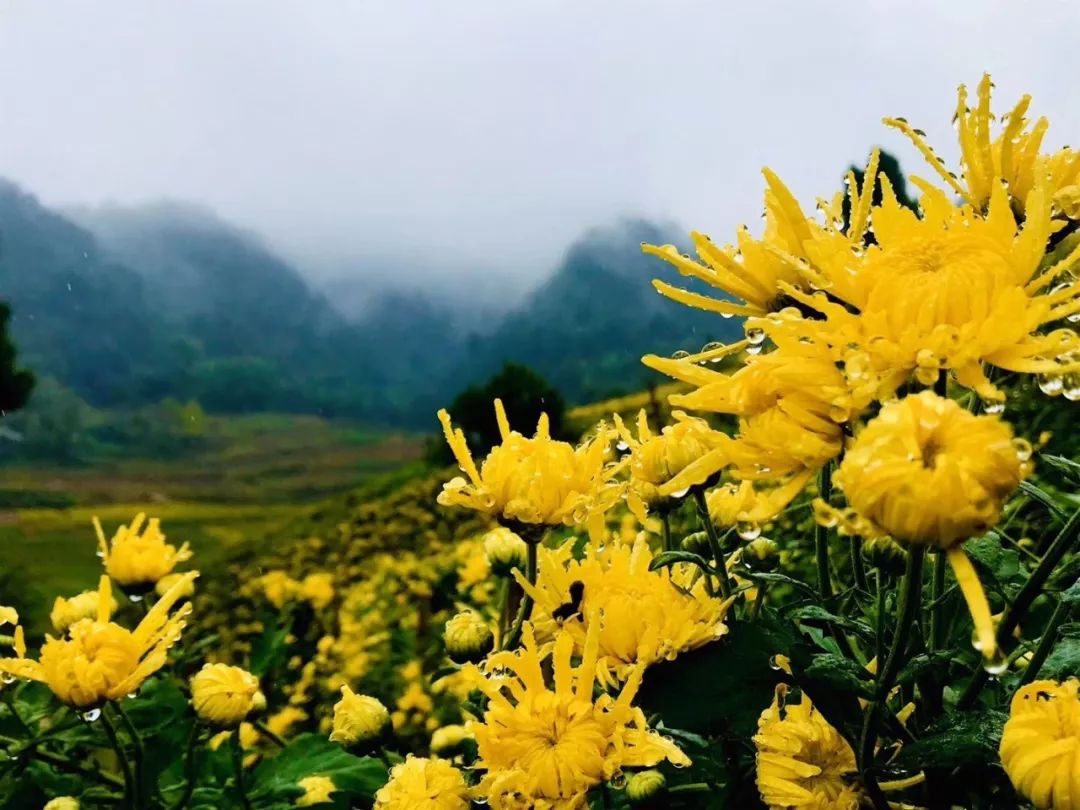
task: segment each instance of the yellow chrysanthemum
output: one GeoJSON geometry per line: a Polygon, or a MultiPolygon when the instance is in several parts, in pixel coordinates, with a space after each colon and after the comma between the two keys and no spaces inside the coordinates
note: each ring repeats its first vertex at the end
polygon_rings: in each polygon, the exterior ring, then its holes
{"type": "Polygon", "coordinates": [[[283,608],[285,604],[298,596],[301,589],[301,584],[289,576],[285,571],[277,570],[268,572],[258,579],[262,587],[264,595],[268,601],[278,609],[283,608]]]}
{"type": "Polygon", "coordinates": [[[338,789],[330,777],[319,775],[312,775],[299,780],[297,784],[306,792],[293,803],[298,807],[304,807],[333,802],[332,794],[338,789]]]}
{"type": "Polygon", "coordinates": [[[390,714],[384,704],[376,698],[355,693],[347,686],[341,686],[342,698],[333,706],[333,725],[329,740],[348,746],[369,746],[377,742],[384,736],[390,725],[390,714]]]}
{"type": "Polygon", "coordinates": [[[311,604],[314,609],[319,610],[330,604],[334,598],[334,575],[329,572],[308,574],[300,583],[299,592],[300,597],[311,604]]]}
{"type": "Polygon", "coordinates": [[[152,585],[171,572],[177,563],[191,559],[192,553],[187,543],[183,544],[179,550],[165,542],[165,536],[160,529],[160,520],[151,517],[144,529],[145,513],[139,513],[129,526],[121,524],[109,544],[99,521],[95,516],[93,520],[99,543],[99,549],[107,575],[121,586],[138,588],[152,585]]]}
{"type": "Polygon", "coordinates": [[[458,753],[466,741],[474,740],[474,736],[470,730],[463,725],[451,724],[437,729],[433,732],[430,743],[430,749],[433,754],[444,756],[458,753]]]}
{"type": "Polygon", "coordinates": [[[445,623],[444,638],[445,648],[451,660],[460,663],[481,661],[494,647],[494,633],[488,622],[478,613],[472,610],[465,610],[454,615],[445,623]]]}
{"type": "Polygon", "coordinates": [[[517,523],[539,526],[584,525],[594,534],[602,529],[604,513],[620,498],[620,487],[611,480],[616,470],[604,460],[608,451],[609,432],[602,426],[594,438],[577,447],[550,438],[547,416],[542,414],[533,439],[511,430],[501,400],[494,401],[502,443],[494,447],[478,469],[468,448],[463,432],[452,427],[449,414],[443,409],[438,413],[446,438],[459,464],[469,478],[456,477],[446,484],[438,498],[439,504],[462,506],[517,523]]]}
{"type": "Polygon", "coordinates": [[[763,801],[772,810],[858,810],[861,796],[853,783],[857,768],[854,752],[847,742],[813,706],[809,698],[803,693],[799,703],[786,702],[787,686],[780,685],[771,705],[761,715],[758,722],[758,732],[753,739],[757,752],[757,785],[763,801]]]}
{"type": "Polygon", "coordinates": [[[1000,400],[1004,396],[986,379],[983,362],[1009,371],[1063,375],[1080,370],[1080,339],[1071,328],[1040,332],[1044,327],[1080,311],[1080,285],[1067,272],[1080,258],[1080,247],[1055,262],[1044,262],[1049,237],[1055,230],[1046,183],[1039,180],[1028,196],[1024,224],[1018,227],[1004,185],[995,183],[985,216],[969,205],[957,207],[943,191],[922,183],[921,217],[899,203],[886,178],[881,175],[882,201],[871,213],[876,244],[863,248],[843,236],[817,231],[806,249],[811,261],[803,267],[815,288],[829,291],[810,295],[791,287],[790,296],[826,317],[826,324],[806,322],[814,331],[808,338],[828,344],[854,386],[870,383],[879,399],[888,396],[914,375],[922,384],[931,385],[943,371],[952,370],[960,383],[987,399],[1000,400]]]}
{"type": "Polygon", "coordinates": [[[461,772],[447,761],[437,758],[422,758],[409,754],[405,762],[391,768],[389,782],[376,793],[374,810],[467,810],[471,805],[465,780],[461,772]]]}
{"type": "MultiPolygon", "coordinates": [[[[98,607],[99,591],[85,591],[68,599],[57,597],[50,613],[50,620],[55,631],[59,633],[65,632],[71,625],[80,620],[95,617],[98,613],[98,607]]],[[[109,606],[110,614],[116,610],[118,606],[114,598],[109,606]]]]}
{"type": "Polygon", "coordinates": [[[79,810],[81,805],[75,797],[58,797],[47,802],[41,810],[79,810]]]}
{"type": "MultiPolygon", "coordinates": [[[[181,573],[173,573],[165,576],[158,580],[154,587],[155,592],[159,597],[168,591],[185,576],[181,573]]],[[[187,586],[186,591],[182,594],[185,598],[189,598],[194,595],[194,582],[189,580],[187,586]]]]}
{"type": "MultiPolygon", "coordinates": [[[[627,494],[628,505],[637,518],[644,523],[647,517],[647,508],[661,497],[661,488],[692,464],[722,445],[727,447],[731,441],[727,435],[712,430],[704,420],[687,416],[681,412],[674,412],[675,423],[664,427],[659,434],[653,434],[649,427],[645,410],[638,413],[636,438],[626,427],[617,413],[614,418],[620,439],[630,450],[630,484],[627,494]]],[[[705,483],[703,478],[691,484],[705,483]]]]}
{"type": "Polygon", "coordinates": [[[505,527],[495,527],[484,536],[483,545],[484,553],[491,572],[498,576],[508,576],[515,568],[524,569],[526,565],[527,555],[527,545],[517,534],[505,527]]]}
{"type": "Polygon", "coordinates": [[[980,647],[987,657],[995,652],[993,626],[988,605],[977,576],[960,543],[986,531],[997,522],[1004,502],[1030,471],[1030,444],[1013,438],[1010,426],[995,415],[973,415],[952,401],[926,390],[889,404],[855,438],[834,478],[858,516],[899,541],[945,549],[975,621],[980,647]]]}
{"type": "Polygon", "coordinates": [[[977,101],[975,107],[969,107],[967,87],[960,85],[955,117],[959,138],[963,184],[947,168],[928,145],[923,134],[902,119],[886,118],[885,123],[903,132],[914,144],[953,192],[978,208],[984,208],[991,197],[995,185],[1002,180],[1006,183],[1016,210],[1023,212],[1030,191],[1041,181],[1045,180],[1056,210],[1074,220],[1080,213],[1080,152],[1067,147],[1055,153],[1045,154],[1040,151],[1049,123],[1045,117],[1040,117],[1029,130],[1026,116],[1032,98],[1025,94],[1011,111],[1002,118],[1001,132],[995,139],[990,131],[994,117],[991,111],[992,81],[985,73],[977,89],[977,101]]]}
{"type": "Polygon", "coordinates": [[[199,718],[211,724],[230,728],[236,726],[261,704],[265,706],[265,700],[259,690],[259,679],[243,668],[221,664],[205,664],[191,680],[192,703],[199,718]]]}
{"type": "Polygon", "coordinates": [[[1000,747],[1001,763],[1015,788],[1039,810],[1076,810],[1080,804],[1080,682],[1072,678],[1062,683],[1048,680],[1036,681],[1019,688],[1012,700],[1009,718],[1004,727],[1000,747]]]}
{"type": "Polygon", "coordinates": [[[47,636],[38,662],[26,658],[21,626],[16,633],[16,659],[0,659],[0,671],[22,678],[44,682],[61,701],[78,708],[94,707],[108,700],[120,699],[137,690],[144,680],[165,665],[168,651],[179,638],[191,608],[189,602],[170,615],[188,582],[197,576],[197,572],[190,572],[151,608],[133,632],[109,621],[112,601],[110,580],[103,575],[100,582],[97,618],[79,620],[68,628],[66,637],[58,638],[47,636]]]}
{"type": "Polygon", "coordinates": [[[730,603],[708,596],[705,583],[693,566],[685,563],[650,572],[653,554],[645,537],[640,535],[632,545],[610,543],[599,548],[589,545],[582,560],[573,559],[571,542],[555,550],[540,549],[537,584],[531,585],[521,576],[518,581],[535,600],[533,619],[537,633],[546,641],[560,636],[573,640],[575,653],[583,656],[588,638],[595,634],[597,641],[597,673],[606,684],[627,679],[637,666],[648,666],[697,648],[727,634],[725,619],[730,603]],[[579,616],[553,619],[570,599],[576,583],[580,583],[579,616]],[[581,620],[588,615],[595,626],[581,620]]]}
{"type": "Polygon", "coordinates": [[[768,522],[779,514],[805,487],[814,475],[811,469],[788,478],[783,484],[773,487],[746,480],[736,483],[725,483],[706,493],[706,501],[711,519],[715,525],[721,528],[730,528],[741,524],[758,525],[768,522]]]}
{"type": "Polygon", "coordinates": [[[485,774],[473,792],[497,810],[570,810],[584,806],[588,790],[626,768],[653,766],[664,760],[683,766],[690,762],[675,744],[649,730],[642,712],[630,705],[641,683],[644,666],[635,667],[617,698],[605,694],[593,699],[601,623],[594,612],[588,623],[590,628],[576,669],[570,663],[577,645],[570,633],[560,633],[552,648],[553,689],[545,683],[540,652],[530,624],[525,624],[523,650],[495,654],[488,659],[489,671],[505,668],[509,675],[480,679],[478,685],[490,701],[481,721],[468,724],[477,739],[479,757],[474,766],[485,774]]]}

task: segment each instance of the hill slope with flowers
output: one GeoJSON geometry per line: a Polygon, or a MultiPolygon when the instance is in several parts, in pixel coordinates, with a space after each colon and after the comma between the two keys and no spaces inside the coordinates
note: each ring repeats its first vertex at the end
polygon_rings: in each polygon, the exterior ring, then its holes
{"type": "Polygon", "coordinates": [[[243,808],[299,806],[508,810],[649,807],[849,810],[952,807],[1072,810],[1079,807],[1080,685],[1080,447],[1068,427],[1080,388],[1080,280],[1080,152],[1041,152],[1046,122],[1028,123],[1025,97],[993,135],[988,76],[971,107],[961,87],[957,114],[963,176],[953,176],[906,121],[888,121],[916,142],[949,190],[921,181],[918,213],[899,203],[873,155],[863,177],[809,218],[780,179],[767,170],[765,233],[722,248],[697,237],[699,262],[666,245],[646,247],[722,293],[719,299],[660,283],[661,292],[685,305],[747,318],[745,339],[688,356],[644,358],[679,383],[661,410],[656,395],[604,403],[611,418],[589,425],[577,444],[553,439],[545,416],[534,426],[512,425],[496,399],[500,443],[477,459],[450,413],[438,414],[459,468],[353,494],[312,515],[301,540],[268,550],[253,542],[197,581],[189,548],[169,544],[155,519],[98,529],[102,572],[99,589],[56,601],[52,618],[56,635],[30,647],[16,611],[0,607],[3,635],[0,797],[10,807],[243,808]],[[635,419],[619,410],[650,404],[635,419]]]}

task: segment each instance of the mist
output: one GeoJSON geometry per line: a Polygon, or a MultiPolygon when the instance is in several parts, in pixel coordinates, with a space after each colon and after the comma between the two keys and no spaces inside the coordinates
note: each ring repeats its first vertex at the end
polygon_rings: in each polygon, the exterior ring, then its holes
{"type": "Polygon", "coordinates": [[[547,274],[581,231],[626,215],[674,221],[727,239],[740,222],[755,222],[761,208],[761,166],[770,165],[806,200],[833,191],[844,168],[880,143],[899,154],[907,171],[927,171],[901,138],[879,125],[883,115],[902,115],[926,130],[948,160],[956,155],[948,123],[959,82],[975,85],[984,69],[995,74],[999,111],[1029,89],[1036,93],[1033,111],[1051,116],[1050,144],[1072,141],[1080,125],[1072,79],[1079,8],[1066,3],[1014,4],[907,2],[802,3],[630,2],[459,3],[247,0],[146,3],[139,0],[54,4],[11,0],[0,5],[0,172],[54,205],[132,204],[164,198],[195,201],[256,233],[321,283],[346,277],[461,294],[519,294],[547,274]]]}

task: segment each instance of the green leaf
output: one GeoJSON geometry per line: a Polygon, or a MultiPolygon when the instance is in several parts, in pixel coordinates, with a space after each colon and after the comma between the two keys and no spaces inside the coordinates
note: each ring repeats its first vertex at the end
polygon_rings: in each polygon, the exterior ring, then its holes
{"type": "Polygon", "coordinates": [[[291,630],[291,622],[285,621],[276,626],[268,626],[264,631],[253,643],[251,658],[250,671],[257,676],[261,676],[283,663],[289,651],[286,640],[291,630]]]}
{"type": "Polygon", "coordinates": [[[1005,585],[1019,586],[1022,574],[1018,551],[1003,545],[1000,537],[994,532],[990,532],[982,537],[965,542],[964,548],[981,574],[990,579],[990,585],[999,593],[1007,598],[1008,592],[1005,585]]]}
{"type": "MultiPolygon", "coordinates": [[[[1064,520],[1067,516],[1067,512],[1049,492],[1028,481],[1025,481],[1020,483],[1020,490],[1027,495],[1041,504],[1058,517],[1064,520]]],[[[1052,458],[1062,458],[1054,456],[1040,456],[1040,460],[1052,458]]]]}
{"type": "Polygon", "coordinates": [[[1080,580],[1077,580],[1074,584],[1062,592],[1060,595],[1061,601],[1070,606],[1080,603],[1080,580]]]}
{"type": "Polygon", "coordinates": [[[966,765],[984,765],[989,762],[996,762],[1002,731],[1007,715],[995,710],[984,709],[970,712],[957,712],[942,718],[920,739],[905,746],[892,763],[898,768],[920,769],[925,767],[950,768],[966,765]]]}
{"type": "Polygon", "coordinates": [[[690,563],[695,565],[710,573],[714,572],[713,568],[705,558],[697,554],[691,552],[679,550],[672,550],[659,553],[653,559],[650,565],[650,570],[654,570],[679,563],[690,563]]]}
{"type": "Polygon", "coordinates": [[[772,572],[747,572],[746,577],[759,584],[770,585],[787,585],[798,591],[802,591],[817,599],[818,597],[817,591],[811,586],[806,583],[783,574],[772,572]]]}
{"type": "Polygon", "coordinates": [[[839,690],[853,693],[865,698],[871,698],[873,694],[873,680],[870,673],[853,661],[842,656],[828,653],[813,655],[810,664],[802,671],[802,676],[839,690]]]}
{"type": "Polygon", "coordinates": [[[1066,677],[1075,675],[1080,669],[1080,626],[1074,625],[1063,625],[1059,630],[1058,638],[1051,653],[1047,658],[1039,672],[1039,678],[1060,680],[1066,677]]]}
{"type": "Polygon", "coordinates": [[[337,789],[335,799],[359,800],[370,803],[376,791],[387,781],[388,776],[386,767],[375,758],[353,756],[338,745],[317,734],[303,734],[293,739],[270,759],[265,760],[256,767],[252,776],[250,795],[262,803],[288,800],[304,794],[298,784],[301,779],[314,775],[326,776],[332,779],[337,789]]]}
{"type": "Polygon", "coordinates": [[[817,605],[806,605],[792,609],[788,613],[791,617],[803,622],[820,622],[830,624],[857,634],[871,640],[875,634],[873,628],[864,622],[851,618],[836,615],[817,605]]]}
{"type": "Polygon", "coordinates": [[[1056,455],[1043,453],[1039,455],[1039,461],[1060,472],[1074,485],[1080,486],[1080,463],[1068,458],[1056,455]]]}
{"type": "Polygon", "coordinates": [[[942,682],[946,679],[953,656],[951,652],[936,651],[931,653],[919,654],[910,659],[901,669],[896,680],[897,685],[918,681],[929,674],[938,682],[942,682]]]}

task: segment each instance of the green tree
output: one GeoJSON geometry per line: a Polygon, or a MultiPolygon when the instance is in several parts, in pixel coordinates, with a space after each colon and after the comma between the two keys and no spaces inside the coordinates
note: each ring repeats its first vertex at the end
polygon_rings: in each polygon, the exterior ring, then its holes
{"type": "MultiPolygon", "coordinates": [[[[909,194],[906,179],[898,159],[887,151],[881,149],[878,169],[879,175],[883,175],[889,182],[900,204],[914,211],[918,209],[916,202],[909,194]]],[[[865,179],[865,169],[853,165],[847,170],[853,174],[860,190],[865,179]]],[[[845,232],[849,226],[850,220],[850,200],[845,196],[842,212],[845,232]]],[[[872,195],[872,203],[876,205],[880,204],[882,199],[881,185],[879,181],[875,186],[872,195]]],[[[867,234],[867,238],[872,244],[875,240],[872,232],[867,234]]]]}
{"type": "Polygon", "coordinates": [[[27,370],[18,368],[16,364],[16,350],[13,342],[8,333],[8,324],[11,314],[10,306],[0,301],[0,414],[7,413],[20,409],[27,403],[34,385],[34,375],[27,370]]]}
{"type": "MultiPolygon", "coordinates": [[[[463,430],[474,454],[481,458],[501,440],[493,404],[494,399],[502,400],[511,427],[530,436],[543,412],[548,416],[551,436],[565,439],[564,419],[565,401],[560,392],[533,370],[521,364],[506,363],[497,374],[482,385],[468,387],[456,397],[449,409],[455,424],[463,430]]],[[[441,437],[434,445],[433,460],[447,463],[452,459],[448,449],[441,437]]]]}

